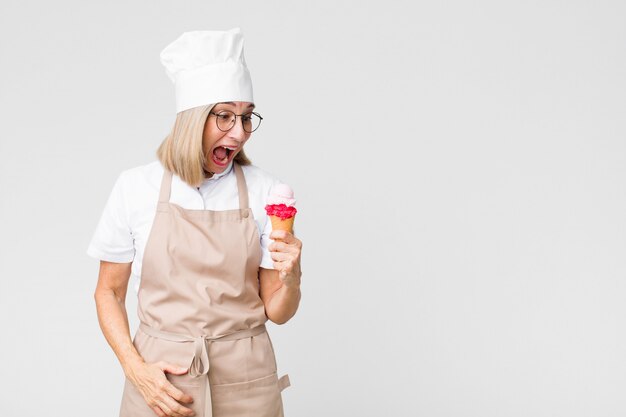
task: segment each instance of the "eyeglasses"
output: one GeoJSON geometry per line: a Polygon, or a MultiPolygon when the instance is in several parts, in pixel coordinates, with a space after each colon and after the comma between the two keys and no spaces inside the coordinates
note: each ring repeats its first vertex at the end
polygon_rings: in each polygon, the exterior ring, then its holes
{"type": "Polygon", "coordinates": [[[216,125],[220,131],[226,132],[233,128],[236,122],[236,118],[239,116],[241,119],[243,128],[245,132],[250,133],[254,132],[259,126],[263,119],[260,114],[253,112],[238,115],[233,112],[228,110],[223,110],[216,113],[212,111],[209,113],[216,116],[216,125]]]}

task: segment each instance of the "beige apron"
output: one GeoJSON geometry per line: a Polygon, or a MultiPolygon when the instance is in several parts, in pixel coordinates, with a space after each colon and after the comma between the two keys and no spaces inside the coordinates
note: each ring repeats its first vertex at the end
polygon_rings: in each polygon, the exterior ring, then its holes
{"type": "MultiPolygon", "coordinates": [[[[248,201],[247,187],[241,167],[233,162],[237,180],[240,209],[220,211],[186,209],[169,202],[172,173],[166,170],[163,175],[156,215],[145,250],[138,296],[138,315],[141,322],[133,340],[135,347],[147,363],[163,360],[190,369],[186,375],[165,374],[171,383],[194,399],[194,403],[182,405],[194,410],[197,417],[283,417],[282,391],[290,384],[288,375],[277,378],[277,368],[273,346],[264,324],[267,320],[263,303],[260,297],[258,274],[261,256],[260,237],[248,201]]],[[[119,417],[152,417],[156,415],[133,384],[126,378],[119,417]]]]}

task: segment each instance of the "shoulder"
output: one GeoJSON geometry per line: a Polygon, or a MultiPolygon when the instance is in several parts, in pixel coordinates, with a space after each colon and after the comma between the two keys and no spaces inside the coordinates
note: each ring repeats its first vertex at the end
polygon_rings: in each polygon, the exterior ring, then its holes
{"type": "Polygon", "coordinates": [[[119,173],[114,189],[114,193],[119,204],[123,206],[132,220],[138,212],[141,213],[145,210],[151,210],[156,203],[164,170],[160,162],[157,160],[150,163],[126,169],[119,173]]]}

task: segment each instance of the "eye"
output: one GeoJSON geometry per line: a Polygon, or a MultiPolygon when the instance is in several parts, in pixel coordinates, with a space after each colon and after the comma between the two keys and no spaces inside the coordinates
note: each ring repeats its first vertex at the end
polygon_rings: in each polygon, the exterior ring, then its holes
{"type": "Polygon", "coordinates": [[[217,117],[223,120],[227,120],[231,118],[231,115],[229,113],[225,112],[220,112],[222,113],[217,113],[217,117]]]}
{"type": "Polygon", "coordinates": [[[242,115],[242,118],[244,122],[248,122],[251,121],[252,117],[252,114],[250,113],[248,114],[242,115]]]}

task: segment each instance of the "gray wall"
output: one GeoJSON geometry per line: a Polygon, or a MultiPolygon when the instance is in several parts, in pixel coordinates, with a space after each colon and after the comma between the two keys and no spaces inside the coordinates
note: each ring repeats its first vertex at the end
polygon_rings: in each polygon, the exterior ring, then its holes
{"type": "MultiPolygon", "coordinates": [[[[246,37],[246,59],[253,77],[257,107],[266,119],[246,147],[252,161],[294,187],[299,207],[296,230],[303,243],[303,298],[297,315],[284,326],[270,325],[280,373],[289,373],[293,385],[282,393],[287,416],[613,416],[626,414],[625,298],[626,200],[626,5],[618,1],[463,2],[387,1],[137,1],[113,2],[3,0],[0,6],[0,192],[0,313],[2,373],[0,412],[7,416],[117,416],[124,373],[99,329],[93,298],[99,264],[84,253],[118,172],[148,162],[175,119],[174,90],[159,61],[159,51],[185,31],[241,27],[246,37]]],[[[136,298],[130,291],[128,305],[134,331],[136,298]]]]}

